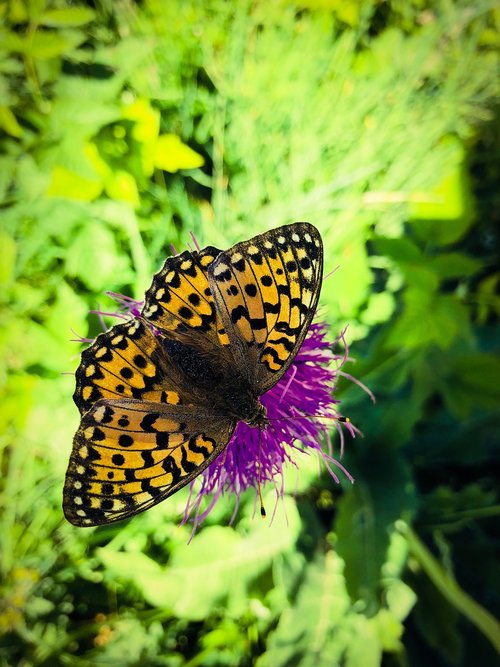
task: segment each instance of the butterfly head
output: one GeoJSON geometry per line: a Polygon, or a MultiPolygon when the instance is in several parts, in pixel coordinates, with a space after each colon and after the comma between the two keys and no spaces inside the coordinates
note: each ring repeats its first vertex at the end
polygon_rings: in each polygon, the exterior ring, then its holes
{"type": "Polygon", "coordinates": [[[265,407],[260,402],[256,402],[256,411],[249,418],[244,421],[251,427],[257,427],[262,430],[270,423],[267,417],[267,412],[265,407]]]}

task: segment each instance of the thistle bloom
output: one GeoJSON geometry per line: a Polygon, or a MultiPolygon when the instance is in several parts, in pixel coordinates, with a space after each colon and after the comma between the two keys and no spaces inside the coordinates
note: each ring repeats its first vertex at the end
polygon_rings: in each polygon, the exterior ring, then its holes
{"type": "MultiPolygon", "coordinates": [[[[320,456],[333,479],[340,483],[334,467],[353,482],[353,478],[334,455],[329,433],[332,423],[340,435],[340,458],[343,454],[344,427],[353,438],[358,430],[338,412],[338,400],[333,397],[339,376],[344,376],[358,384],[373,397],[367,388],[341,369],[348,358],[348,350],[343,331],[333,343],[327,341],[327,326],[321,323],[313,323],[299,351],[288,370],[278,383],[259,399],[267,411],[269,425],[263,430],[252,428],[244,422],[239,422],[231,439],[223,453],[191,483],[191,489],[184,515],[183,524],[193,515],[194,531],[207,516],[224,493],[232,494],[236,499],[232,520],[235,516],[243,493],[251,487],[259,492],[265,482],[273,482],[278,500],[284,494],[283,471],[286,464],[297,466],[295,453],[308,454],[315,453],[320,456]],[[342,342],[343,352],[339,355],[333,350],[342,342]]],[[[140,315],[142,302],[108,291],[109,296],[119,304],[118,312],[92,311],[102,319],[105,315],[123,319],[140,315]]]]}

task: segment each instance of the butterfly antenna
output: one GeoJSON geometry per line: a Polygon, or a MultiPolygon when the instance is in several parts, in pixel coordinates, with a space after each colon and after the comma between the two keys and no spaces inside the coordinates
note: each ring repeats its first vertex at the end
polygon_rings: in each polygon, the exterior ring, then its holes
{"type": "Polygon", "coordinates": [[[272,422],[277,421],[294,421],[300,419],[328,419],[339,422],[344,423],[351,423],[350,417],[340,416],[314,415],[296,415],[288,417],[279,417],[270,419],[268,420],[272,422]]]}
{"type": "Polygon", "coordinates": [[[262,518],[266,518],[266,511],[264,506],[261,487],[260,476],[261,470],[260,457],[261,453],[262,433],[262,429],[259,429],[259,444],[258,455],[257,468],[258,472],[257,483],[257,488],[260,505],[260,513],[262,518]]]}

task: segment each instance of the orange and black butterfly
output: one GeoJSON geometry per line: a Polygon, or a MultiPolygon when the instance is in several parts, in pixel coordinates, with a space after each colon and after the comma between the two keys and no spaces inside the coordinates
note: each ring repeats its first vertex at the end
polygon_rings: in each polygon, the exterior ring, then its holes
{"type": "Polygon", "coordinates": [[[266,411],[258,399],[279,381],[294,359],[308,331],[316,309],[322,281],[323,249],[319,230],[307,223],[297,223],[274,229],[222,251],[210,246],[200,251],[187,251],[168,258],[147,292],[141,315],[98,336],[94,343],[84,351],[76,375],[75,402],[81,413],[81,422],[75,436],[64,488],[63,508],[66,518],[75,526],[94,526],[125,519],[154,506],[190,482],[224,451],[239,420],[263,429],[267,424],[266,411]]]}

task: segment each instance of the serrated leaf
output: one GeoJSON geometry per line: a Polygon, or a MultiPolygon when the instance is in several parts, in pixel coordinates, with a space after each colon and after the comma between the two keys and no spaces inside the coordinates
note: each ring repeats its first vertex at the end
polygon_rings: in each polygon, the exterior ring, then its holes
{"type": "Polygon", "coordinates": [[[276,630],[270,634],[267,646],[267,651],[257,659],[257,667],[271,667],[291,664],[303,667],[328,667],[338,663],[351,637],[345,630],[344,622],[349,613],[349,601],[342,572],[343,563],[334,552],[328,552],[324,560],[318,560],[308,565],[303,582],[294,603],[282,612],[276,630]],[[339,633],[339,625],[345,631],[339,633]]]}
{"type": "Polygon", "coordinates": [[[399,348],[403,346],[410,349],[424,348],[433,343],[445,351],[458,339],[470,340],[471,336],[469,319],[467,309],[456,298],[445,295],[435,295],[418,288],[408,288],[404,296],[405,308],[396,321],[387,338],[386,343],[389,348],[399,348]]]}
{"type": "Polygon", "coordinates": [[[240,608],[248,584],[257,576],[271,566],[274,558],[292,548],[298,535],[300,522],[296,506],[292,499],[286,497],[286,519],[283,512],[278,512],[274,518],[272,526],[260,522],[253,525],[250,533],[245,538],[229,527],[211,526],[206,528],[189,544],[179,546],[174,551],[167,567],[163,569],[143,554],[129,554],[105,548],[99,550],[99,557],[114,575],[133,582],[148,602],[158,608],[171,610],[174,616],[194,620],[202,620],[212,612],[216,606],[224,602],[230,613],[240,608]]]}
{"type": "Polygon", "coordinates": [[[345,667],[379,667],[381,663],[382,651],[381,643],[378,634],[378,630],[375,619],[370,619],[360,615],[352,616],[351,623],[351,630],[356,640],[349,643],[347,647],[345,663],[345,667]]]}

